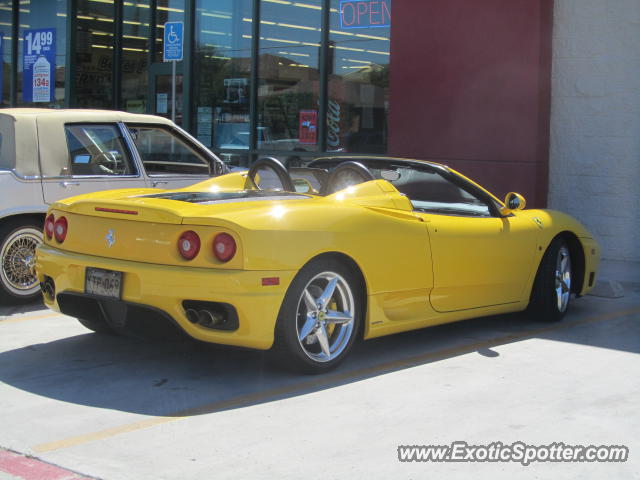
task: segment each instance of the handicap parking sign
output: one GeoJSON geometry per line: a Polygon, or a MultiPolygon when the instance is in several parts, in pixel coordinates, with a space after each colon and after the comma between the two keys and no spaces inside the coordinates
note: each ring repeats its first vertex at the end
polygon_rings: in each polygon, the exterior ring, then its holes
{"type": "Polygon", "coordinates": [[[164,40],[163,61],[183,61],[183,41],[184,37],[183,33],[184,31],[183,22],[168,22],[164,24],[164,40]]]}

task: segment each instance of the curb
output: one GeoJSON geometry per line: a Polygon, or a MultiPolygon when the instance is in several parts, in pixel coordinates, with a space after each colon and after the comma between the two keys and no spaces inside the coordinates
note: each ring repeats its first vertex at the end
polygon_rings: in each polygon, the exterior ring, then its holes
{"type": "Polygon", "coordinates": [[[26,456],[9,450],[0,449],[0,473],[5,473],[17,479],[26,480],[96,480],[95,477],[89,477],[70,470],[65,469],[30,456],[26,456]]]}

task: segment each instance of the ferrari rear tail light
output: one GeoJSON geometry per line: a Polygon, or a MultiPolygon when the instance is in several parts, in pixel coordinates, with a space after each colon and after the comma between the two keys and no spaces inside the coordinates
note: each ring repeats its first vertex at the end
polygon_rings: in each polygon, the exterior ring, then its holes
{"type": "Polygon", "coordinates": [[[59,243],[63,243],[66,238],[68,229],[68,224],[67,220],[64,216],[57,219],[54,224],[54,234],[55,238],[59,243]]]}
{"type": "Polygon", "coordinates": [[[178,248],[179,252],[183,258],[187,260],[191,260],[196,257],[199,252],[201,243],[199,237],[196,232],[192,231],[184,231],[181,235],[178,241],[178,248]]]}
{"type": "Polygon", "coordinates": [[[233,237],[226,233],[220,233],[214,238],[213,245],[213,251],[215,256],[219,261],[223,262],[227,262],[231,260],[234,256],[236,252],[236,243],[233,237]]]}
{"type": "Polygon", "coordinates": [[[54,232],[54,228],[55,218],[53,214],[49,214],[46,218],[44,225],[44,229],[46,237],[50,240],[53,238],[54,232]]]}

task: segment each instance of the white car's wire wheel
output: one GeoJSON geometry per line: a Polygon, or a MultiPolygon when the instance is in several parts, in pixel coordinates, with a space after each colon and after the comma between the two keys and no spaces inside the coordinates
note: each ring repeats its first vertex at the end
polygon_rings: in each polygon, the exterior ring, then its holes
{"type": "Polygon", "coordinates": [[[362,307],[362,287],[356,275],[347,267],[338,261],[331,259],[312,262],[300,271],[287,291],[279,316],[275,334],[274,352],[280,357],[281,363],[309,373],[319,373],[335,367],[348,354],[358,335],[363,316],[362,307]]]}
{"type": "Polygon", "coordinates": [[[0,274],[0,298],[4,301],[30,301],[38,297],[41,292],[35,270],[36,254],[36,247],[42,243],[43,239],[42,229],[31,221],[25,221],[9,222],[0,229],[0,259],[1,263],[0,274]]]}
{"type": "Polygon", "coordinates": [[[555,238],[549,246],[542,259],[537,273],[532,291],[528,310],[537,320],[548,321],[559,321],[569,309],[572,291],[573,274],[570,249],[562,238],[555,238]]]}

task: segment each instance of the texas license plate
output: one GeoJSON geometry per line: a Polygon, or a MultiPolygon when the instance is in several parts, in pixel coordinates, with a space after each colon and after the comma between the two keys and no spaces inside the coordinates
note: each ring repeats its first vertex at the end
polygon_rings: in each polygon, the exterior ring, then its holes
{"type": "Polygon", "coordinates": [[[89,267],[86,268],[85,283],[85,293],[100,296],[118,299],[121,297],[122,279],[122,272],[108,270],[89,267]]]}

